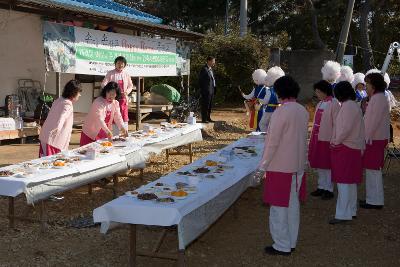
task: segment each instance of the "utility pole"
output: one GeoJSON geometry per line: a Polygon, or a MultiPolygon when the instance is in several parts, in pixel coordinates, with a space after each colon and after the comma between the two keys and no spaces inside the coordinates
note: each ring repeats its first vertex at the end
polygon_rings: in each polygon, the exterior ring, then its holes
{"type": "Polygon", "coordinates": [[[352,17],[355,0],[349,0],[348,3],[345,20],[344,24],[343,24],[339,40],[337,54],[336,60],[341,64],[343,64],[343,59],[346,45],[352,17]]]}
{"type": "Polygon", "coordinates": [[[243,37],[247,35],[247,0],[241,0],[240,5],[240,36],[243,37]]]}

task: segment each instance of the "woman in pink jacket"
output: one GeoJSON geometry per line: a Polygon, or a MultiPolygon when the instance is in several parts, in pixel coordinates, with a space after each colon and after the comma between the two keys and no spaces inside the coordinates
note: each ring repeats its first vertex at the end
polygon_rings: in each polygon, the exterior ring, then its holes
{"type": "MultiPolygon", "coordinates": [[[[133,90],[133,86],[131,78],[129,74],[124,70],[127,65],[127,62],[125,58],[120,56],[115,59],[114,63],[115,65],[115,69],[108,72],[105,77],[102,83],[101,87],[105,86],[111,81],[116,82],[120,88],[121,96],[119,100],[120,110],[123,120],[123,125],[126,130],[128,130],[128,124],[129,120],[128,113],[128,104],[127,97],[129,93],[133,90]]],[[[114,131],[114,136],[119,134],[118,128],[113,125],[114,131]]]]}
{"type": "Polygon", "coordinates": [[[73,123],[73,103],[77,101],[81,95],[81,91],[80,82],[76,80],[70,80],[65,86],[61,97],[55,100],[47,117],[43,125],[39,136],[40,144],[39,157],[49,156],[60,152],[63,150],[67,150],[70,141],[73,123]]]}
{"type": "Polygon", "coordinates": [[[365,126],[365,133],[366,149],[363,158],[363,166],[366,170],[366,201],[360,201],[360,207],[368,209],[381,209],[384,204],[384,196],[382,176],[382,170],[384,163],[384,154],[390,135],[390,111],[389,104],[385,95],[386,84],[383,77],[380,73],[370,73],[365,78],[367,93],[370,99],[364,116],[365,126]]]}
{"type": "Polygon", "coordinates": [[[274,243],[270,246],[265,247],[265,253],[273,255],[290,255],[296,246],[300,219],[300,209],[299,198],[304,199],[305,195],[305,177],[304,173],[306,158],[308,127],[309,114],[303,106],[296,102],[300,89],[296,81],[292,78],[288,76],[283,76],[274,83],[274,88],[281,104],[273,113],[267,131],[263,158],[260,164],[258,174],[266,170],[264,193],[264,201],[270,205],[269,225],[272,238],[274,243]]]}
{"type": "Polygon", "coordinates": [[[349,221],[356,216],[357,208],[357,184],[361,183],[362,179],[362,152],[365,148],[364,133],[364,125],[362,117],[362,112],[359,106],[356,102],[356,94],[350,83],[346,81],[337,83],[334,89],[335,96],[341,103],[341,107],[336,118],[336,122],[334,126],[331,144],[331,157],[332,179],[337,185],[338,193],[335,218],[329,221],[330,224],[336,224],[349,221]]]}
{"type": "Polygon", "coordinates": [[[314,89],[317,96],[320,101],[317,106],[315,111],[313,127],[311,134],[309,146],[308,159],[311,167],[316,169],[318,176],[318,185],[317,189],[310,194],[316,197],[321,197],[325,200],[332,199],[334,196],[333,191],[334,187],[331,178],[330,142],[332,137],[333,127],[334,121],[340,108],[339,102],[333,96],[332,86],[326,80],[322,80],[315,84],[314,85],[314,89]]]}
{"type": "Polygon", "coordinates": [[[86,118],[83,126],[81,135],[80,144],[82,146],[100,139],[109,138],[110,140],[113,136],[112,129],[112,125],[114,121],[119,128],[125,137],[127,135],[127,130],[123,126],[123,120],[120,111],[119,102],[115,99],[119,99],[120,95],[120,92],[118,84],[114,82],[109,82],[102,90],[101,95],[93,102],[90,110],[86,118]]]}

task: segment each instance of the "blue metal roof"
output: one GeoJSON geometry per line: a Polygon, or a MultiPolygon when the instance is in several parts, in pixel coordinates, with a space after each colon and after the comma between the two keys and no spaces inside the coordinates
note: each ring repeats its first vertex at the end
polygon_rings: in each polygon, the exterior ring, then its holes
{"type": "Polygon", "coordinates": [[[53,4],[62,7],[69,8],[71,7],[80,8],[93,11],[99,14],[102,14],[108,16],[112,16],[123,17],[129,19],[143,21],[158,24],[162,24],[162,19],[152,15],[124,5],[115,2],[111,0],[49,0],[43,1],[32,1],[35,2],[40,2],[49,4],[53,4]]]}

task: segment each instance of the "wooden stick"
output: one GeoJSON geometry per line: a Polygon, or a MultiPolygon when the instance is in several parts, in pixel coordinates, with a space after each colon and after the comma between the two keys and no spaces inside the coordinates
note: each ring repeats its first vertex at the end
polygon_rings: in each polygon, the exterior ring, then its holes
{"type": "Polygon", "coordinates": [[[129,237],[130,235],[129,242],[129,266],[133,267],[136,266],[136,225],[132,224],[130,224],[130,230],[129,237]]]}
{"type": "Polygon", "coordinates": [[[178,260],[178,256],[176,254],[172,254],[156,252],[138,251],[137,251],[136,255],[139,256],[147,257],[151,258],[155,258],[171,260],[177,261],[178,260]]]}
{"type": "Polygon", "coordinates": [[[14,197],[8,197],[9,203],[9,217],[8,215],[9,221],[9,227],[13,229],[15,228],[15,216],[14,201],[14,197]]]}
{"type": "Polygon", "coordinates": [[[178,267],[184,267],[186,266],[185,259],[185,251],[184,249],[182,250],[178,250],[178,267]]]}

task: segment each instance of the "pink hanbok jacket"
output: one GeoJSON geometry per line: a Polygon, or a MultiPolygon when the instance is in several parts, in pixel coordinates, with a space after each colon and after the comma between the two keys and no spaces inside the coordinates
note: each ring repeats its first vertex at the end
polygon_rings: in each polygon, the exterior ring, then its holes
{"type": "Polygon", "coordinates": [[[327,102],[326,101],[326,106],[322,115],[320,125],[318,136],[318,140],[321,141],[325,141],[330,142],[332,138],[333,130],[336,118],[337,115],[340,109],[340,104],[336,98],[332,98],[332,100],[327,102]]]}
{"type": "Polygon", "coordinates": [[[68,148],[71,136],[73,123],[73,104],[71,100],[60,97],[54,101],[50,111],[47,117],[45,122],[42,127],[39,137],[39,139],[43,145],[47,144],[61,150],[67,150],[68,148]],[[51,134],[54,129],[58,129],[55,133],[51,134]]]}
{"type": "Polygon", "coordinates": [[[265,142],[264,155],[259,167],[267,171],[272,172],[292,173],[303,172],[305,168],[306,158],[307,144],[308,126],[309,114],[303,106],[294,101],[292,102],[286,102],[276,109],[271,118],[270,124],[267,131],[265,142]]]}
{"type": "Polygon", "coordinates": [[[362,112],[358,104],[355,101],[349,100],[342,103],[339,111],[337,115],[331,143],[334,145],[338,145],[342,144],[350,148],[362,150],[366,149],[365,148],[365,142],[364,123],[362,117],[362,112]]]}
{"type": "Polygon", "coordinates": [[[102,82],[101,86],[102,88],[107,85],[110,81],[113,81],[118,83],[118,76],[121,75],[122,77],[124,86],[122,94],[124,95],[128,95],[133,89],[133,84],[130,75],[126,72],[125,71],[119,72],[115,69],[108,72],[102,82]]]}
{"type": "Polygon", "coordinates": [[[100,96],[100,97],[96,98],[92,104],[91,108],[85,119],[85,121],[82,130],[88,137],[94,140],[98,134],[101,129],[107,132],[107,129],[112,129],[112,123],[115,122],[118,127],[122,129],[123,122],[118,101],[116,100],[113,101],[111,107],[111,116],[112,120],[110,121],[110,125],[106,125],[105,121],[107,110],[107,105],[109,104],[106,99],[100,96]]]}
{"type": "Polygon", "coordinates": [[[390,135],[390,116],[389,105],[384,93],[376,93],[371,97],[367,107],[366,112],[364,116],[365,126],[365,138],[368,144],[371,140],[388,140],[390,135]]]}

